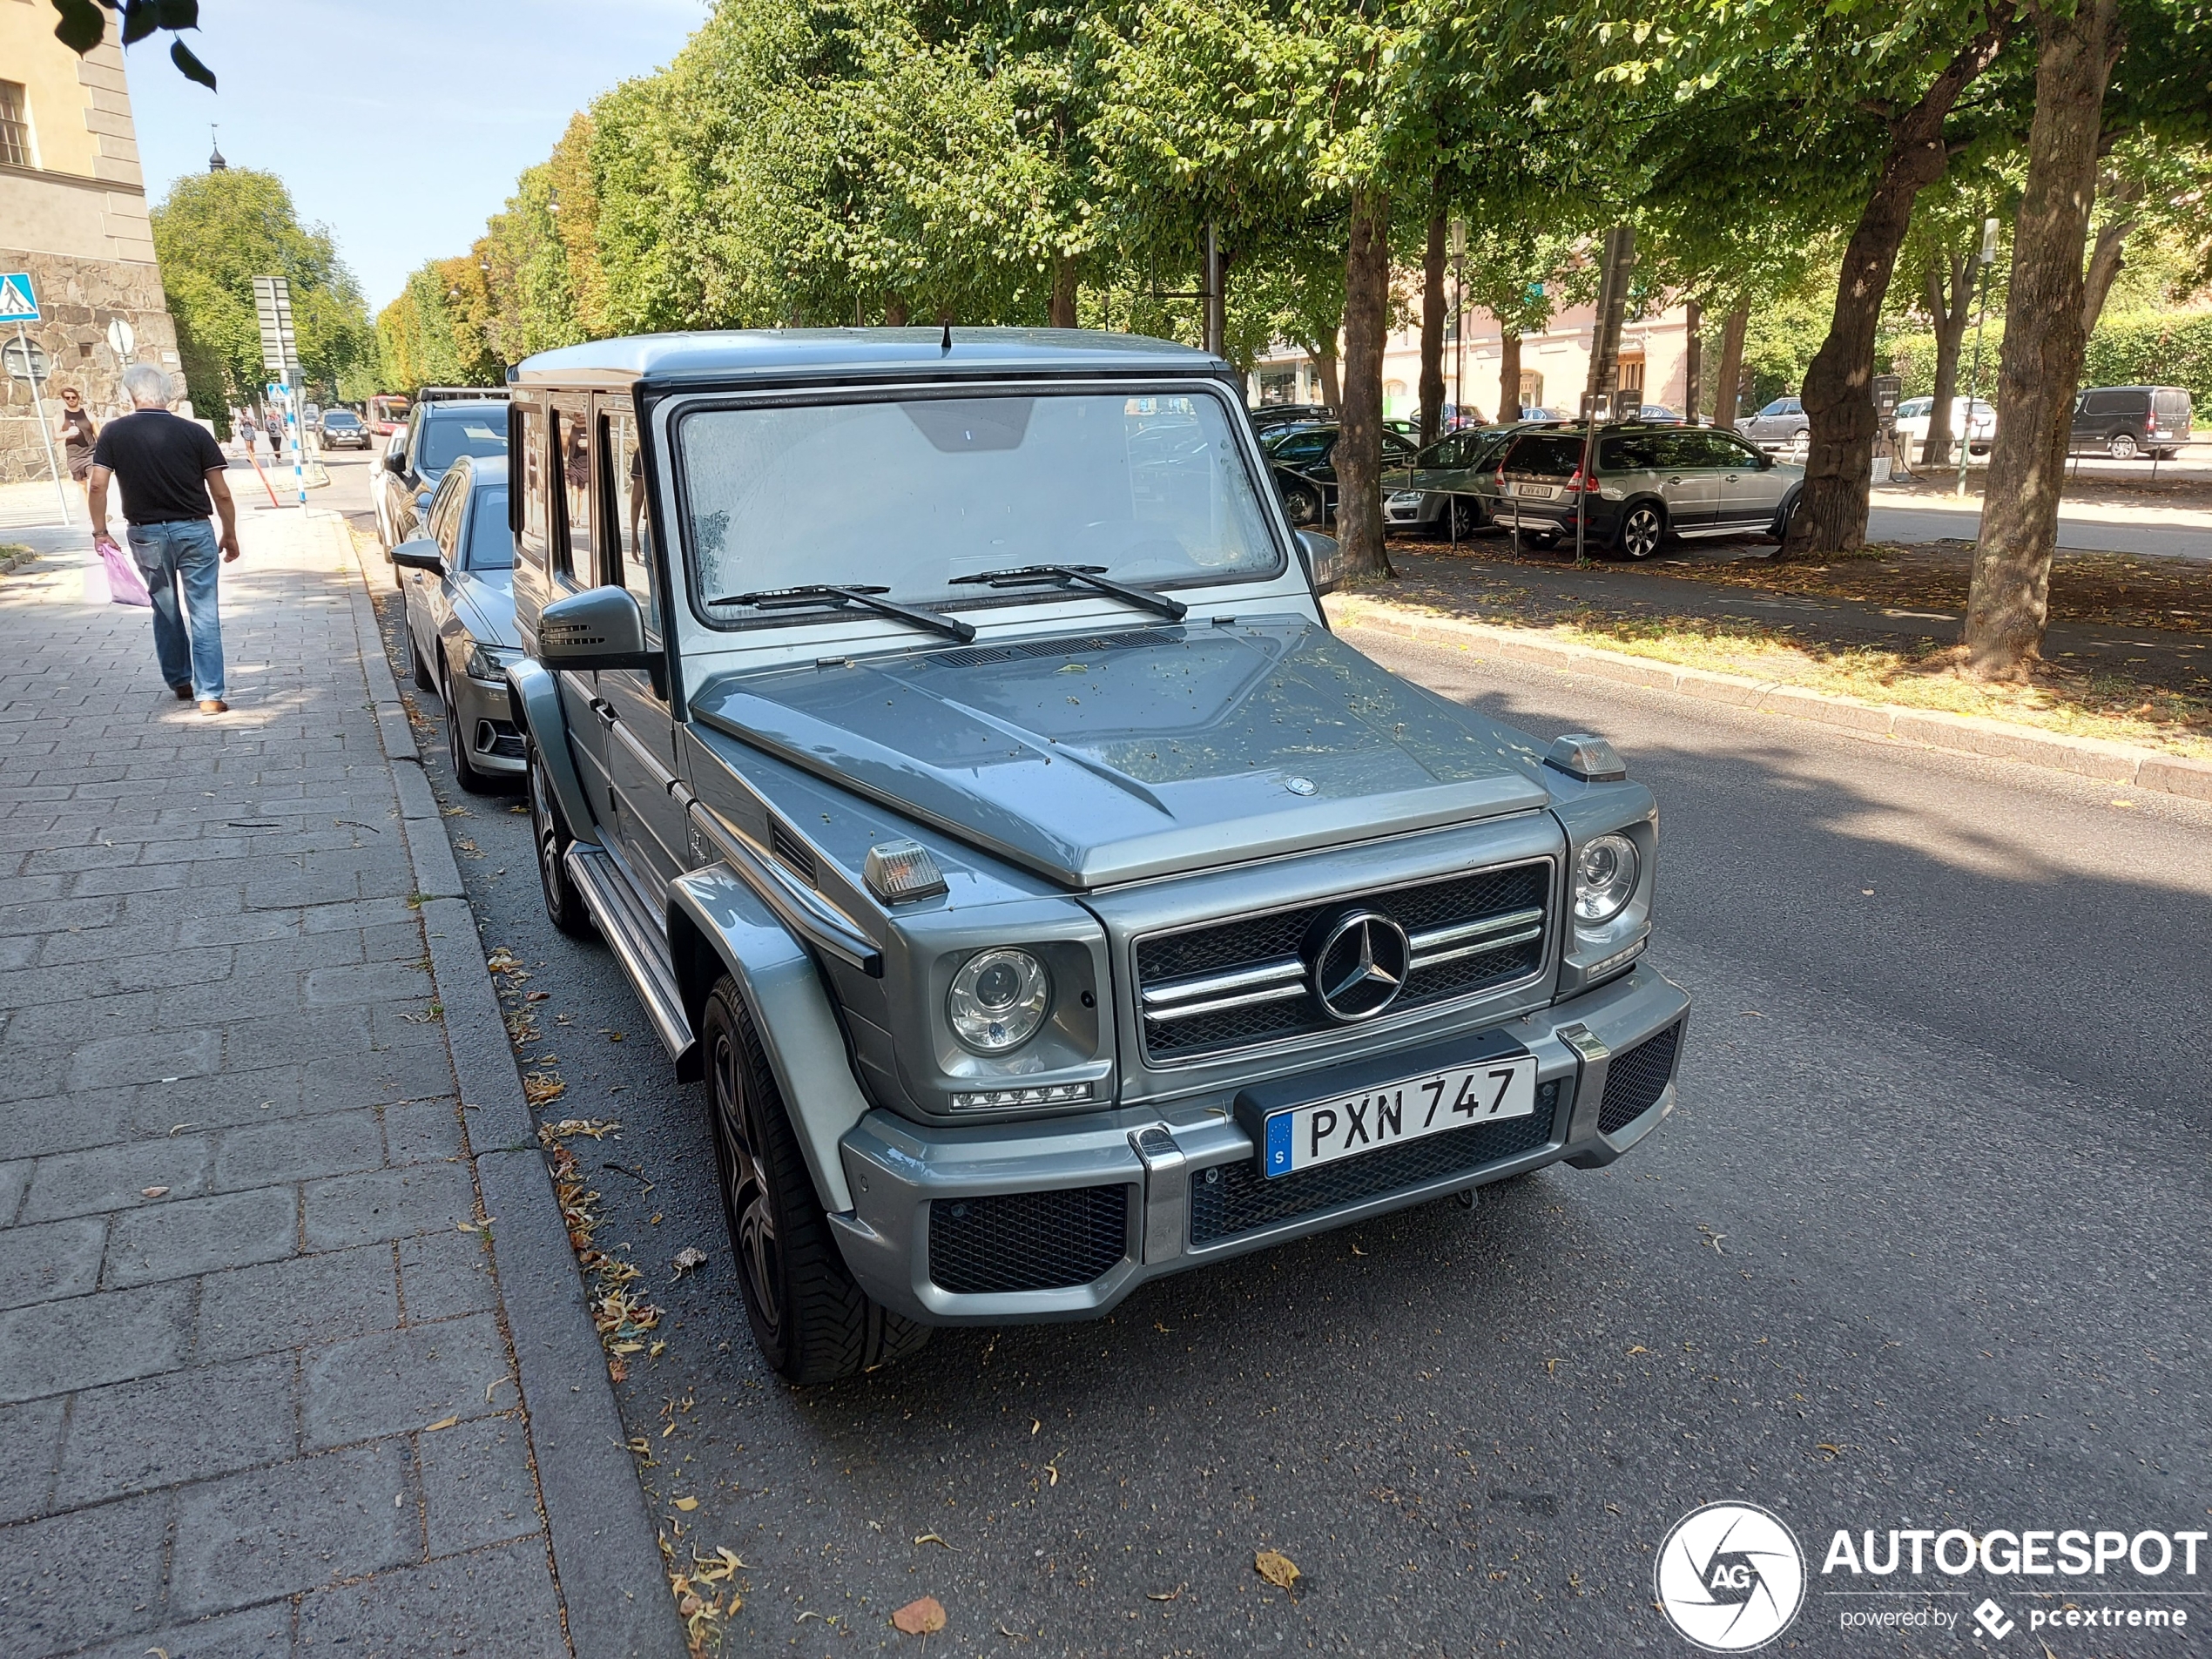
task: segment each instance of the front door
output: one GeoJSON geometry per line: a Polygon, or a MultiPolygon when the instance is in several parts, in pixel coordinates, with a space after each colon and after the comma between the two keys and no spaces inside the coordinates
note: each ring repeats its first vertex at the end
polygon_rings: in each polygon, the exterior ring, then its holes
{"type": "Polygon", "coordinates": [[[1707,529],[1714,523],[1716,503],[1716,455],[1707,441],[1719,435],[1702,428],[1674,428],[1652,432],[1641,441],[1651,449],[1659,493],[1666,502],[1669,526],[1679,532],[1707,529]]]}
{"type": "Polygon", "coordinates": [[[1763,457],[1750,446],[1716,430],[1696,433],[1706,446],[1714,471],[1714,522],[1717,527],[1764,528],[1771,521],[1790,475],[1763,464],[1763,457]]]}

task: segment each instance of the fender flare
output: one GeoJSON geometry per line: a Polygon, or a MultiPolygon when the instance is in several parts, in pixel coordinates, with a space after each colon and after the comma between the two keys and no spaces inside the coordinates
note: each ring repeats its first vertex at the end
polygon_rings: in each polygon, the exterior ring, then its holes
{"type": "Polygon", "coordinates": [[[1790,519],[1796,510],[1804,492],[1804,483],[1801,480],[1778,502],[1766,533],[1778,541],[1782,539],[1790,519]]]}
{"type": "Polygon", "coordinates": [[[669,887],[669,943],[687,1015],[700,1031],[706,996],[723,972],[732,976],[747,1004],[819,1198],[832,1214],[846,1214],[855,1209],[839,1147],[843,1136],[873,1109],[853,1075],[842,1027],[810,952],[737,874],[719,862],[678,878],[669,887]]]}
{"type": "Polygon", "coordinates": [[[553,672],[534,658],[526,658],[509,666],[505,674],[513,722],[525,732],[540,757],[573,841],[590,846],[600,846],[600,838],[568,745],[557,680],[553,672]]]}

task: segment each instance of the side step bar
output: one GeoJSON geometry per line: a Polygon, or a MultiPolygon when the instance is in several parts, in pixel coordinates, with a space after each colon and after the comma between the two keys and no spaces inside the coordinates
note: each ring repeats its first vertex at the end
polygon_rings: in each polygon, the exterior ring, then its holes
{"type": "Polygon", "coordinates": [[[568,870],[601,933],[620,961],[656,1033],[673,1060],[682,1061],[694,1046],[696,1038],[689,1024],[661,926],[637,896],[633,887],[604,849],[578,843],[571,845],[564,856],[568,870]]]}

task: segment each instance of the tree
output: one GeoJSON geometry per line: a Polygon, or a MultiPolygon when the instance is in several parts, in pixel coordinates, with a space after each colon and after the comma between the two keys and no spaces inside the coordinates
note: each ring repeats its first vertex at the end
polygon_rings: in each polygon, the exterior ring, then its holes
{"type": "Polygon", "coordinates": [[[180,178],[150,217],[172,314],[177,323],[189,395],[197,408],[212,415],[257,399],[265,377],[252,281],[259,274],[287,277],[301,368],[309,383],[334,394],[365,382],[373,374],[377,349],[361,293],[325,227],[301,226],[285,184],[273,174],[243,168],[180,178]]]}
{"type": "Polygon", "coordinates": [[[1984,225],[2007,188],[2004,179],[1992,173],[1972,179],[1950,178],[1923,192],[1901,258],[1914,283],[1913,302],[1930,319],[1935,343],[1932,398],[1929,429],[1919,458],[1922,465],[1935,467],[1949,463],[1954,438],[1952,418],[1964,340],[1974,315],[1979,289],[1987,280],[1979,260],[1984,225]]]}

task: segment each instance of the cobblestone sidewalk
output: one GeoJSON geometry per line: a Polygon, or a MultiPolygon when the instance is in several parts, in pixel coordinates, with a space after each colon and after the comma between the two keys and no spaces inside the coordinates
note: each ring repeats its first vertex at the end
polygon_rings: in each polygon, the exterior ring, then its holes
{"type": "Polygon", "coordinates": [[[210,720],[168,697],[156,668],[146,612],[89,601],[74,551],[0,578],[0,1656],[300,1654],[570,1654],[536,1468],[554,1417],[522,1412],[509,1317],[516,1287],[498,1283],[442,1009],[396,785],[360,652],[342,532],[327,516],[248,516],[245,559],[223,579],[232,714],[210,720]]]}

